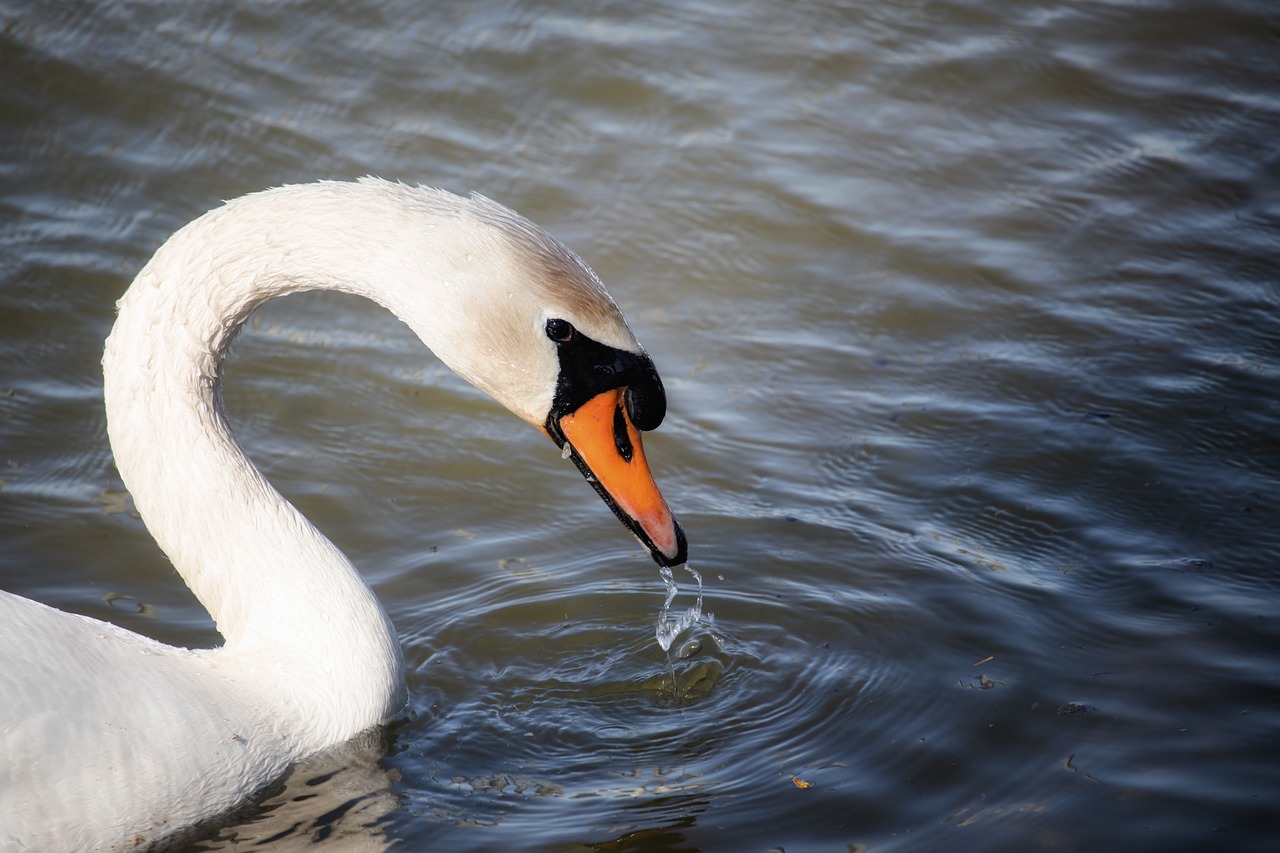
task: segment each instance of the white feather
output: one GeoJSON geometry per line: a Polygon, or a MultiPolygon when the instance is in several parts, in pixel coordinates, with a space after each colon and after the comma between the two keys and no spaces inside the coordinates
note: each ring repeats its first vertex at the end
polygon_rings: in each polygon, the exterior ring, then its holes
{"type": "Polygon", "coordinates": [[[406,703],[404,667],[396,632],[384,610],[345,556],[269,485],[237,445],[222,413],[220,365],[237,331],[256,307],[274,296],[309,289],[338,289],[374,299],[402,318],[446,363],[530,423],[543,424],[555,389],[557,358],[542,329],[547,316],[562,316],[604,343],[640,351],[619,312],[587,266],[544,232],[494,202],[370,179],[277,188],[230,202],[181,229],[155,254],[122,299],[103,360],[109,432],[119,471],[150,531],[215,621],[226,642],[219,649],[195,651],[170,647],[110,625],[0,592],[0,850],[127,850],[169,840],[241,803],[307,756],[393,718],[406,703]]]}

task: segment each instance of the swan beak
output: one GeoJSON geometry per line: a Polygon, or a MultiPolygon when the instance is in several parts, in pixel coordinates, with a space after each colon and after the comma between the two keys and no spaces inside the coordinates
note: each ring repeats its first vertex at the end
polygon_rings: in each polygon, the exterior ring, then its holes
{"type": "Polygon", "coordinates": [[[624,399],[625,388],[616,388],[599,394],[576,409],[560,418],[558,426],[568,445],[574,462],[605,501],[661,566],[675,566],[687,562],[687,542],[683,532],[655,483],[645,457],[640,434],[627,414],[624,399]]]}

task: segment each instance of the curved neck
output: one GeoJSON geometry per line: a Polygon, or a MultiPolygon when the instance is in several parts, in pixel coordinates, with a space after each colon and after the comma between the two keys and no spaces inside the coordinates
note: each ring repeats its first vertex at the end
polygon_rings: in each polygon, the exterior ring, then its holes
{"type": "MultiPolygon", "coordinates": [[[[404,667],[398,639],[387,615],[348,559],[265,480],[236,442],[224,413],[220,385],[221,363],[235,335],[254,309],[274,296],[315,288],[350,290],[396,307],[394,298],[378,292],[348,254],[333,248],[352,236],[334,227],[291,228],[288,253],[272,245],[286,211],[277,206],[236,203],[208,214],[175,234],[145,267],[119,304],[119,314],[104,353],[104,383],[108,428],[119,472],[152,535],[214,619],[227,644],[215,654],[245,661],[236,671],[250,674],[283,715],[313,729],[295,735],[312,746],[335,742],[391,718],[404,704],[404,667]]],[[[359,241],[374,253],[395,229],[386,221],[375,223],[359,241]]]]}

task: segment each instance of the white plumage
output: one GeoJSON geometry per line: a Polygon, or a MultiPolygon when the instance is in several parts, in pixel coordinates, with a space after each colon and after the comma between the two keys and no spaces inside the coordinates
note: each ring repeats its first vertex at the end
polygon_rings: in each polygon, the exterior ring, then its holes
{"type": "Polygon", "coordinates": [[[256,307],[274,296],[309,289],[337,289],[374,299],[402,318],[443,361],[525,420],[544,429],[559,373],[556,346],[545,334],[549,317],[564,318],[595,341],[630,352],[643,353],[616,307],[586,265],[535,226],[489,200],[369,179],[278,188],[230,202],[181,229],[155,254],[123,298],[103,359],[109,432],[119,471],[151,533],[213,618],[226,643],[216,650],[174,649],[123,629],[0,592],[0,850],[126,850],[171,839],[241,803],[303,758],[391,719],[406,703],[404,666],[396,633],[384,610],[345,556],[269,485],[237,445],[222,413],[220,365],[236,332],[256,307]]]}

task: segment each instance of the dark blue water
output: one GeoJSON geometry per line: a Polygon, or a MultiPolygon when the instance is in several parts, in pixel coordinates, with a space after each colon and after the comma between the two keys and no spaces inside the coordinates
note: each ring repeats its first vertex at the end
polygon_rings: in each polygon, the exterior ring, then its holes
{"type": "Polygon", "coordinates": [[[222,199],[280,183],[373,174],[488,194],[542,223],[584,255],[611,289],[665,376],[672,411],[647,451],[707,585],[696,653],[669,661],[653,638],[664,589],[656,571],[552,447],[455,379],[379,308],[325,296],[291,298],[264,310],[241,340],[226,392],[242,438],[269,478],[360,564],[399,627],[410,667],[410,707],[397,727],[301,770],[273,800],[215,832],[199,849],[402,849],[568,851],[1271,850],[1280,826],[1280,234],[1280,16],[1267,2],[705,3],[245,5],[11,3],[0,18],[0,587],[185,645],[214,645],[217,633],[146,536],[116,478],[105,434],[98,360],[118,296],[164,236],[222,199]]]}

